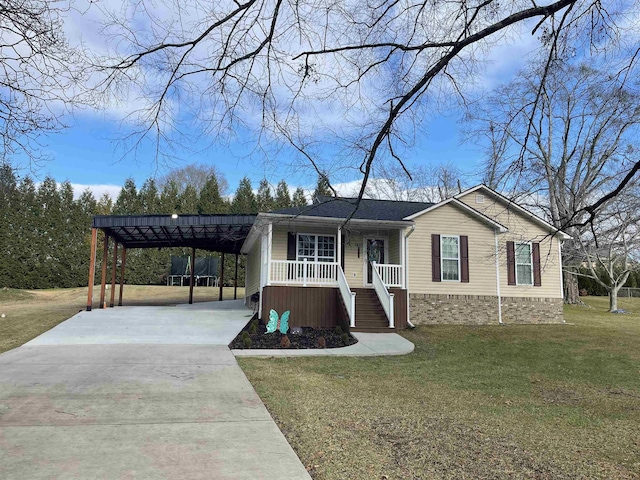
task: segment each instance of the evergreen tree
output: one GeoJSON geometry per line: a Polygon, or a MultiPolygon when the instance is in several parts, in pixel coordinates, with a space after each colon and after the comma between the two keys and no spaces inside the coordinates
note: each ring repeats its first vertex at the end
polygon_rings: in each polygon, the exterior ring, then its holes
{"type": "Polygon", "coordinates": [[[160,213],[167,214],[172,214],[181,212],[180,195],[178,185],[174,181],[170,180],[164,184],[160,197],[160,213]]]}
{"type": "Polygon", "coordinates": [[[240,182],[231,205],[231,213],[244,214],[258,213],[257,204],[255,196],[253,192],[251,182],[249,178],[245,176],[240,182]]]}
{"type": "Polygon", "coordinates": [[[38,288],[41,284],[39,279],[38,264],[40,258],[44,256],[42,252],[45,247],[41,240],[43,227],[40,223],[42,206],[37,197],[37,190],[35,184],[29,176],[23,178],[18,187],[19,191],[19,203],[14,210],[16,217],[20,220],[14,224],[14,232],[12,243],[14,250],[14,258],[18,266],[15,272],[13,288],[38,288]]]}
{"type": "MultiPolygon", "coordinates": [[[[114,208],[114,204],[113,200],[108,193],[105,192],[97,203],[95,209],[94,208],[95,215],[107,215],[116,214],[113,212],[114,208]]],[[[93,197],[93,195],[90,196],[93,197]]]]}
{"type": "Polygon", "coordinates": [[[37,256],[34,272],[37,276],[34,278],[35,288],[54,287],[60,286],[59,256],[62,249],[66,247],[62,231],[66,228],[61,209],[61,197],[55,180],[48,175],[39,186],[37,192],[37,200],[41,208],[40,214],[37,220],[41,231],[35,244],[37,256]]]}
{"type": "Polygon", "coordinates": [[[160,201],[159,192],[154,179],[147,179],[141,188],[138,194],[138,201],[142,213],[147,214],[155,214],[159,213],[160,205],[160,201]]]}
{"type": "Polygon", "coordinates": [[[179,197],[178,201],[179,205],[178,213],[187,214],[193,214],[197,213],[198,199],[198,195],[195,187],[191,185],[187,185],[183,192],[179,197]]]}
{"type": "Polygon", "coordinates": [[[308,205],[308,203],[306,197],[302,188],[298,187],[295,191],[293,195],[292,204],[293,207],[303,207],[308,205]]]}
{"type": "Polygon", "coordinates": [[[256,197],[256,200],[258,212],[268,212],[274,209],[275,202],[273,197],[271,193],[271,188],[267,180],[263,179],[260,183],[256,197]]]}
{"type": "Polygon", "coordinates": [[[16,252],[15,250],[16,246],[12,239],[16,237],[16,228],[19,221],[16,215],[16,209],[20,203],[19,192],[17,186],[17,179],[13,170],[9,165],[4,164],[0,166],[0,253],[0,287],[11,287],[15,285],[16,277],[20,277],[20,270],[21,266],[17,263],[16,252]]]}
{"type": "Polygon", "coordinates": [[[316,203],[320,197],[328,196],[332,196],[334,194],[329,187],[329,182],[328,177],[324,174],[319,174],[317,183],[316,188],[312,196],[312,203],[316,203]]]}
{"type": "Polygon", "coordinates": [[[274,203],[274,209],[280,209],[287,208],[291,207],[292,202],[288,186],[285,180],[281,180],[278,184],[276,188],[276,195],[274,203]]]}
{"type": "Polygon", "coordinates": [[[136,187],[135,182],[132,178],[128,178],[120,192],[113,208],[113,214],[118,215],[129,215],[142,213],[142,208],[140,204],[136,187]]]}
{"type": "Polygon", "coordinates": [[[210,175],[204,185],[199,195],[197,211],[198,214],[219,214],[226,213],[228,210],[227,202],[221,197],[218,181],[216,175],[210,175]]]}

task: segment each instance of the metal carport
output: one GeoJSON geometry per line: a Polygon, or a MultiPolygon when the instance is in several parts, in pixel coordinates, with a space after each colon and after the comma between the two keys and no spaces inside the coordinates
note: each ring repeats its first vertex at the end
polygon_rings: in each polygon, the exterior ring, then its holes
{"type": "MultiPolygon", "coordinates": [[[[126,262],[126,253],[128,249],[139,248],[190,247],[192,251],[192,258],[195,258],[195,250],[199,249],[222,253],[222,265],[224,265],[224,253],[236,255],[236,281],[237,279],[237,259],[242,245],[254,223],[256,215],[175,215],[101,215],[93,217],[91,244],[91,252],[88,287],[87,312],[92,310],[97,245],[98,241],[98,229],[104,233],[100,303],[100,309],[106,306],[105,298],[109,244],[112,239],[114,243],[111,288],[110,308],[114,306],[117,261],[119,245],[121,253],[120,291],[118,305],[122,305],[123,284],[126,262]]],[[[189,297],[189,303],[193,302],[193,270],[192,268],[189,297]]],[[[220,285],[220,301],[222,298],[223,281],[220,285]]]]}

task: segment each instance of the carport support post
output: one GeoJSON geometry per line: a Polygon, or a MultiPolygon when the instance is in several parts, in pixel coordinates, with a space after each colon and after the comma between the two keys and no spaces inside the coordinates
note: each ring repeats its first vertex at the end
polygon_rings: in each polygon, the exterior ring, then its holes
{"type": "Polygon", "coordinates": [[[114,308],[115,296],[116,276],[117,270],[117,266],[118,244],[116,240],[114,243],[114,247],[112,267],[111,287],[110,304],[110,308],[114,308]]]}
{"type": "Polygon", "coordinates": [[[193,293],[194,281],[195,259],[195,247],[192,247],[191,258],[190,278],[189,295],[189,304],[193,304],[193,293]]]}
{"type": "Polygon", "coordinates": [[[107,268],[108,256],[109,236],[105,232],[103,248],[102,271],[101,283],[100,300],[100,304],[99,308],[104,308],[105,304],[105,296],[106,282],[107,268]]]}
{"type": "Polygon", "coordinates": [[[125,268],[126,258],[126,248],[124,245],[122,246],[121,263],[120,282],[119,297],[118,306],[122,306],[123,289],[124,281],[125,268]]]}
{"type": "Polygon", "coordinates": [[[90,258],[89,273],[88,284],[87,311],[92,311],[93,290],[95,279],[96,247],[97,249],[97,228],[92,228],[91,243],[90,258]]]}
{"type": "Polygon", "coordinates": [[[234,285],[234,300],[238,299],[237,298],[237,292],[238,272],[238,254],[235,254],[235,266],[234,285]]]}
{"type": "Polygon", "coordinates": [[[222,252],[221,257],[221,271],[220,275],[219,294],[219,301],[222,301],[223,299],[224,276],[224,270],[225,256],[224,252],[222,252]]]}

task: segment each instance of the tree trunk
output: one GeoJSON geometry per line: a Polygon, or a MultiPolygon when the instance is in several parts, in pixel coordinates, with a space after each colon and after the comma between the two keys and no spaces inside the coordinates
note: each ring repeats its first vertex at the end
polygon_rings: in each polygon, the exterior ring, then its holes
{"type": "Polygon", "coordinates": [[[618,291],[619,290],[613,289],[609,292],[609,312],[613,312],[617,310],[618,309],[617,305],[618,291]]]}
{"type": "Polygon", "coordinates": [[[564,302],[567,304],[582,304],[582,303],[579,297],[578,276],[570,272],[575,271],[575,267],[567,267],[563,273],[564,283],[564,302]]]}

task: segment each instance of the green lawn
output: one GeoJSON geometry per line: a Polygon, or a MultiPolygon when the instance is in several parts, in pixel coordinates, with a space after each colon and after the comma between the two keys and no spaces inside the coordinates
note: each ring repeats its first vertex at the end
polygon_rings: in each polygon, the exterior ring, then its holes
{"type": "Polygon", "coordinates": [[[238,359],[242,367],[314,479],[541,478],[640,478],[640,301],[620,299],[620,307],[637,313],[630,315],[606,314],[607,298],[587,298],[587,302],[595,308],[569,307],[564,312],[567,325],[462,327],[457,325],[424,327],[402,334],[417,345],[414,353],[403,357],[359,358],[238,359]]]}

